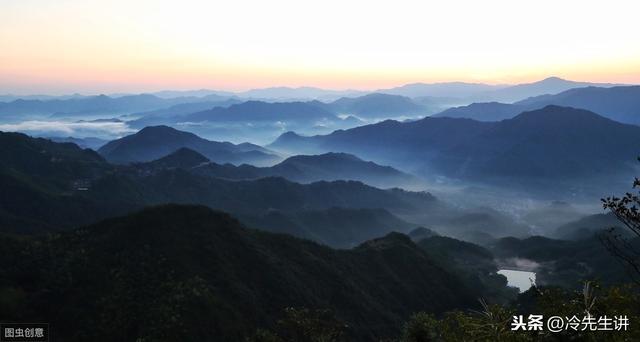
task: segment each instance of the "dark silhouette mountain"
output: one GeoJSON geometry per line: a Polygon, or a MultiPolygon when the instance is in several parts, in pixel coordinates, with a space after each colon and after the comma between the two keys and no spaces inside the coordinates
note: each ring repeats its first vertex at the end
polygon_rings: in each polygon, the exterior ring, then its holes
{"type": "Polygon", "coordinates": [[[246,121],[250,122],[263,121],[278,121],[311,122],[319,120],[328,119],[338,120],[334,114],[325,109],[325,105],[319,102],[293,102],[271,103],[259,101],[249,101],[238,104],[229,106],[228,108],[218,107],[203,111],[181,116],[180,120],[188,122],[216,121],[225,122],[231,122],[246,121]]]}
{"type": "Polygon", "coordinates": [[[441,153],[434,161],[441,172],[459,177],[481,179],[494,178],[521,178],[563,179],[599,176],[611,177],[611,168],[618,171],[632,171],[631,164],[640,149],[640,127],[619,123],[585,110],[554,106],[548,106],[542,109],[523,113],[512,119],[495,123],[492,128],[441,153]]]}
{"type": "Polygon", "coordinates": [[[349,114],[364,118],[386,118],[409,115],[412,116],[424,115],[426,111],[424,107],[413,102],[410,98],[402,96],[377,93],[373,93],[364,96],[352,98],[341,98],[329,104],[329,108],[335,113],[340,114],[349,114]]]}
{"type": "Polygon", "coordinates": [[[568,90],[556,95],[534,97],[516,103],[517,105],[529,108],[541,108],[547,105],[554,105],[574,107],[589,110],[616,121],[638,125],[640,125],[640,86],[620,86],[611,88],[593,87],[588,87],[568,90]]]}
{"type": "Polygon", "coordinates": [[[57,187],[64,183],[79,178],[94,178],[102,174],[105,170],[110,168],[106,161],[95,151],[88,149],[82,149],[73,143],[57,143],[45,138],[33,138],[20,133],[10,133],[0,132],[0,162],[0,166],[7,175],[27,174],[33,178],[33,183],[38,183],[39,186],[51,185],[53,187],[57,187]]]}
{"type": "MultiPolygon", "coordinates": [[[[500,263],[505,267],[510,268],[514,267],[513,262],[518,261],[527,263],[531,270],[536,272],[536,285],[554,285],[572,288],[581,288],[584,281],[595,279],[603,284],[627,283],[630,279],[622,264],[616,260],[614,256],[609,253],[598,237],[593,236],[577,241],[558,240],[539,236],[535,236],[524,239],[504,238],[498,240],[489,248],[497,258],[501,258],[500,263]]],[[[629,242],[637,249],[640,245],[640,239],[636,239],[629,242]]]]}
{"type": "Polygon", "coordinates": [[[548,106],[542,109],[523,113],[514,118],[498,122],[480,122],[468,119],[438,118],[427,118],[413,122],[404,123],[388,121],[347,130],[334,131],[331,135],[304,137],[290,133],[281,136],[270,147],[287,151],[298,149],[312,150],[316,153],[324,151],[338,151],[356,154],[375,161],[407,168],[422,168],[427,173],[445,175],[449,177],[471,179],[486,182],[517,182],[527,179],[542,179],[556,181],[578,180],[593,177],[610,180],[621,177],[632,171],[633,163],[640,147],[640,127],[619,123],[585,110],[554,106],[548,106]]]}
{"type": "Polygon", "coordinates": [[[241,340],[259,327],[273,327],[285,307],[300,307],[331,310],[348,325],[349,340],[372,340],[397,335],[403,322],[415,311],[440,313],[451,309],[473,307],[478,291],[467,286],[436,263],[406,236],[395,233],[363,244],[352,250],[338,251],[305,240],[245,228],[229,215],[200,207],[171,205],[147,209],[129,216],[112,219],[52,238],[14,238],[0,235],[4,247],[0,252],[0,270],[3,276],[3,318],[9,321],[45,321],[56,327],[56,338],[68,341],[98,341],[142,339],[172,341],[199,340],[241,340]]]}
{"type": "MultiPolygon", "coordinates": [[[[555,229],[554,236],[560,239],[569,240],[580,240],[592,238],[596,233],[600,233],[608,229],[615,228],[620,228],[624,225],[611,212],[606,214],[599,214],[589,215],[559,226],[555,229]]],[[[625,233],[621,230],[618,230],[619,233],[625,233]]]]}
{"type": "Polygon", "coordinates": [[[54,142],[63,143],[73,143],[77,145],[82,148],[89,148],[93,150],[97,150],[109,141],[92,137],[83,138],[69,137],[46,137],[54,142]]]}
{"type": "Polygon", "coordinates": [[[170,168],[184,168],[189,169],[211,162],[206,157],[195,151],[185,147],[183,147],[166,156],[150,162],[147,164],[153,168],[163,169],[170,168]]]}
{"type": "Polygon", "coordinates": [[[446,234],[467,241],[474,240],[470,236],[480,233],[501,237],[508,236],[524,237],[530,235],[529,228],[526,224],[517,221],[504,213],[488,207],[482,207],[480,208],[470,209],[462,213],[447,220],[443,225],[448,228],[446,234]]]}
{"type": "Polygon", "coordinates": [[[283,134],[268,147],[292,153],[319,153],[332,151],[351,153],[378,162],[389,163],[393,165],[411,165],[422,164],[440,151],[466,140],[470,139],[491,127],[492,123],[485,123],[467,119],[437,118],[428,117],[421,120],[403,123],[391,120],[387,120],[376,124],[367,125],[347,130],[339,130],[327,135],[304,137],[291,132],[283,134]]]}
{"type": "Polygon", "coordinates": [[[487,103],[475,103],[465,106],[450,108],[434,115],[432,117],[468,118],[480,121],[499,121],[512,118],[526,109],[526,107],[512,104],[508,104],[496,102],[489,102],[487,103]]]}
{"type": "Polygon", "coordinates": [[[72,143],[55,143],[49,140],[32,138],[19,133],[2,133],[0,137],[3,148],[0,152],[0,184],[3,190],[0,197],[0,228],[4,231],[26,233],[67,229],[90,223],[106,217],[124,213],[149,205],[168,203],[196,203],[246,216],[259,216],[271,210],[277,210],[288,213],[313,210],[323,210],[337,206],[354,209],[366,208],[373,209],[384,208],[394,213],[430,213],[441,205],[436,198],[426,192],[410,192],[397,189],[382,190],[354,181],[318,182],[310,184],[300,184],[273,177],[253,180],[235,181],[200,175],[191,169],[207,160],[202,155],[183,149],[165,158],[144,164],[135,163],[127,166],[112,166],[94,151],[81,149],[72,143]]]}
{"type": "Polygon", "coordinates": [[[87,224],[121,211],[122,205],[116,202],[106,206],[99,197],[95,199],[85,198],[80,194],[93,181],[112,171],[112,167],[97,153],[88,149],[82,149],[72,143],[57,143],[41,138],[33,138],[17,133],[0,133],[0,189],[0,230],[4,232],[30,233],[55,230],[80,224],[87,224]]]}
{"type": "Polygon", "coordinates": [[[334,180],[357,180],[377,186],[386,187],[404,185],[418,182],[414,177],[388,166],[381,166],[375,163],[368,161],[364,161],[353,155],[344,153],[327,153],[320,155],[301,155],[288,158],[282,162],[270,168],[273,175],[281,176],[288,179],[299,182],[311,182],[323,180],[329,181],[334,180]]]}
{"type": "MultiPolygon", "coordinates": [[[[303,136],[292,131],[288,131],[280,135],[275,141],[265,147],[278,150],[290,154],[309,154],[331,152],[331,149],[325,149],[319,146],[322,139],[321,136],[312,136],[314,137],[303,136]]],[[[343,151],[342,149],[338,149],[335,151],[343,151]]]]}
{"type": "Polygon", "coordinates": [[[404,233],[416,226],[403,220],[383,209],[360,209],[333,207],[322,210],[308,210],[292,213],[288,213],[272,209],[263,215],[250,217],[240,217],[241,221],[253,227],[277,233],[284,233],[308,239],[336,248],[352,248],[367,240],[384,236],[392,232],[399,232],[404,233]]]}
{"type": "Polygon", "coordinates": [[[256,167],[249,165],[236,166],[229,164],[222,165],[214,163],[204,164],[192,171],[198,174],[226,179],[241,180],[247,180],[268,177],[282,177],[295,182],[308,183],[319,181],[348,180],[357,180],[375,186],[384,188],[393,187],[410,187],[419,183],[417,178],[387,166],[383,166],[370,162],[364,161],[353,155],[342,153],[328,153],[320,155],[300,155],[288,158],[282,162],[271,167],[256,167]]]}
{"type": "Polygon", "coordinates": [[[438,255],[443,259],[456,258],[459,264],[465,264],[473,266],[479,266],[480,261],[488,261],[492,262],[493,256],[490,251],[480,246],[467,242],[447,237],[434,235],[418,241],[418,245],[422,247],[431,254],[438,255]]]}
{"type": "Polygon", "coordinates": [[[507,280],[504,276],[497,274],[498,266],[494,259],[493,254],[485,248],[471,243],[443,236],[432,236],[416,242],[428,255],[452,272],[456,274],[468,284],[473,284],[485,289],[484,295],[484,299],[492,302],[505,303],[516,297],[517,290],[507,288],[507,280]]]}
{"type": "Polygon", "coordinates": [[[92,183],[90,189],[85,192],[87,196],[99,196],[104,200],[128,203],[140,206],[167,203],[195,203],[241,215],[254,215],[274,209],[289,212],[305,210],[319,210],[337,206],[348,208],[384,208],[396,214],[421,212],[428,213],[441,205],[436,198],[426,192],[410,192],[397,189],[383,190],[372,187],[359,182],[349,181],[319,182],[308,184],[293,183],[282,178],[264,178],[247,181],[231,181],[217,178],[194,175],[191,171],[180,169],[168,169],[153,173],[140,175],[134,167],[129,174],[121,174],[100,179],[92,183]]]}
{"type": "Polygon", "coordinates": [[[219,178],[229,180],[254,180],[259,178],[272,177],[277,177],[278,175],[274,172],[272,172],[272,167],[258,167],[246,164],[238,165],[228,164],[221,164],[210,162],[191,169],[192,173],[207,177],[219,178]]]}
{"type": "Polygon", "coordinates": [[[497,121],[514,117],[522,111],[539,109],[549,105],[554,105],[578,108],[588,110],[618,122],[640,125],[640,115],[638,115],[640,108],[640,86],[617,86],[608,88],[596,87],[576,88],[565,91],[555,95],[543,95],[529,98],[512,104],[498,103],[474,103],[470,105],[448,109],[440,113],[434,115],[434,117],[452,117],[469,118],[481,121],[497,121]]]}
{"type": "Polygon", "coordinates": [[[197,151],[212,161],[224,163],[245,163],[262,164],[274,162],[278,157],[268,152],[260,146],[248,144],[235,145],[228,142],[215,142],[201,138],[194,134],[177,130],[166,126],[149,126],[134,134],[109,142],[97,151],[111,162],[120,164],[155,160],[171,153],[180,148],[185,147],[197,151]]]}
{"type": "Polygon", "coordinates": [[[438,236],[439,234],[432,230],[428,228],[422,227],[417,227],[409,232],[407,235],[415,242],[419,242],[420,240],[428,238],[434,236],[438,236]]]}

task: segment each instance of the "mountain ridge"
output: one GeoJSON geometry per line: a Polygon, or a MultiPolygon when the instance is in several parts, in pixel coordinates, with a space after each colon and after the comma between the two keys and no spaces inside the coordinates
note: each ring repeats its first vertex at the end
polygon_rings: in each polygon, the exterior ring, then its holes
{"type": "Polygon", "coordinates": [[[352,153],[393,166],[402,166],[406,169],[421,169],[428,173],[439,173],[450,177],[480,180],[491,174],[506,176],[546,179],[569,179],[573,174],[576,180],[586,177],[602,175],[615,166],[619,170],[615,179],[626,177],[633,171],[633,162],[640,144],[640,127],[616,122],[586,110],[550,105],[541,109],[523,112],[515,117],[498,122],[481,122],[464,118],[429,117],[411,122],[385,121],[352,129],[336,131],[328,135],[306,137],[290,133],[285,134],[269,145],[272,149],[289,151],[296,148],[318,152],[329,151],[352,153]],[[408,164],[406,160],[421,160],[421,164],[408,164]]]}
{"type": "Polygon", "coordinates": [[[582,88],[573,88],[554,95],[542,95],[525,99],[512,104],[495,102],[482,102],[448,109],[433,115],[433,117],[448,117],[469,118],[481,121],[498,121],[512,118],[524,111],[539,109],[549,105],[555,105],[589,110],[607,118],[624,123],[640,125],[640,115],[637,114],[640,107],[640,86],[613,86],[606,88],[589,86],[582,88]]]}
{"type": "Polygon", "coordinates": [[[167,126],[147,126],[136,133],[122,138],[111,141],[100,148],[98,152],[111,162],[123,164],[134,162],[141,162],[154,160],[167,155],[182,147],[187,147],[196,151],[213,161],[238,163],[251,162],[260,164],[272,162],[279,158],[273,154],[267,153],[263,148],[256,145],[237,145],[227,142],[217,142],[204,139],[192,133],[177,130],[167,126]]]}
{"type": "Polygon", "coordinates": [[[202,207],[167,205],[147,209],[122,217],[113,218],[51,238],[19,239],[0,235],[0,240],[10,248],[1,250],[0,267],[10,286],[24,294],[25,303],[6,318],[14,320],[47,321],[56,327],[56,336],[69,341],[94,340],[128,340],[140,338],[182,341],[186,339],[242,339],[260,327],[272,327],[286,307],[331,308],[339,318],[348,322],[350,339],[365,341],[397,334],[403,321],[412,313],[419,310],[440,313],[450,309],[473,306],[476,290],[464,285],[458,277],[449,273],[404,235],[392,234],[361,245],[353,250],[338,251],[293,237],[244,228],[231,216],[202,207]],[[30,254],[19,257],[19,250],[31,250],[30,254]],[[27,268],[32,276],[25,280],[22,276],[27,268]],[[202,324],[205,322],[225,322],[225,324],[202,324]],[[179,324],[170,317],[180,317],[179,324]]]}

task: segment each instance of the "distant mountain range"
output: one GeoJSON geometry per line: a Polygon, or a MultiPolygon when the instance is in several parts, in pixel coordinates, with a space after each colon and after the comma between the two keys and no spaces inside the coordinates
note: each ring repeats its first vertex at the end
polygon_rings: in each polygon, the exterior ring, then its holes
{"type": "Polygon", "coordinates": [[[235,94],[240,97],[252,99],[267,99],[281,101],[319,100],[322,101],[332,101],[341,97],[348,97],[364,95],[367,92],[356,90],[330,90],[313,87],[299,87],[295,88],[289,87],[269,87],[271,88],[254,89],[235,94]]]}
{"type": "Polygon", "coordinates": [[[63,95],[36,95],[38,94],[30,95],[4,94],[0,95],[0,102],[11,102],[17,100],[52,100],[56,99],[61,100],[75,98],[86,97],[83,95],[79,94],[75,94],[63,95]]]}
{"type": "Polygon", "coordinates": [[[237,145],[227,142],[220,142],[210,141],[199,137],[195,134],[181,131],[165,126],[151,126],[143,129],[136,133],[110,142],[101,147],[98,152],[111,162],[121,164],[126,163],[150,161],[164,156],[184,147],[192,149],[202,154],[212,161],[223,163],[233,163],[237,164],[248,163],[260,165],[273,163],[280,158],[259,146],[246,143],[237,145]]]}
{"type": "Polygon", "coordinates": [[[412,117],[421,117],[432,113],[427,106],[417,104],[411,99],[406,97],[384,94],[370,94],[359,97],[351,98],[341,98],[333,102],[325,103],[317,101],[299,102],[278,102],[248,101],[239,103],[234,99],[221,103],[193,103],[177,105],[170,108],[144,113],[132,114],[140,118],[127,123],[133,127],[142,127],[159,124],[174,125],[181,123],[244,123],[251,124],[280,123],[286,125],[296,125],[300,127],[312,127],[316,125],[333,124],[351,124],[353,116],[364,119],[372,119],[403,116],[412,117]]]}
{"type": "Polygon", "coordinates": [[[35,115],[44,116],[51,116],[55,118],[72,118],[105,115],[115,116],[143,111],[162,109],[181,103],[196,102],[202,102],[203,98],[191,97],[185,97],[166,99],[147,94],[141,94],[139,95],[131,95],[119,97],[111,97],[104,95],[44,100],[29,100],[19,99],[9,102],[0,102],[0,118],[23,118],[35,115]]]}
{"type": "Polygon", "coordinates": [[[311,124],[316,121],[330,119],[337,120],[334,114],[324,109],[322,104],[318,102],[294,102],[270,103],[259,101],[248,101],[240,104],[231,105],[229,108],[219,107],[213,108],[209,110],[193,113],[180,117],[180,121],[195,122],[207,121],[232,122],[236,122],[243,121],[247,122],[264,121],[283,121],[306,122],[311,124]]]}
{"type": "Polygon", "coordinates": [[[543,80],[536,82],[524,84],[519,84],[496,90],[488,94],[480,96],[488,96],[488,99],[492,101],[497,101],[510,103],[536,96],[550,94],[557,94],[564,91],[575,88],[590,87],[604,87],[625,86],[622,84],[601,83],[579,82],[567,80],[556,77],[550,77],[543,80]]]}
{"type": "Polygon", "coordinates": [[[378,92],[388,94],[405,96],[414,98],[427,96],[434,97],[443,97],[466,98],[508,87],[508,85],[491,85],[479,83],[453,82],[443,82],[441,83],[414,83],[392,88],[376,90],[378,92]]]}
{"type": "Polygon", "coordinates": [[[606,88],[592,87],[573,89],[551,96],[542,96],[526,99],[515,104],[529,108],[540,108],[545,105],[551,104],[586,109],[616,121],[640,125],[640,86],[626,86],[606,88]]]}
{"type": "MultiPolygon", "coordinates": [[[[385,105],[390,113],[422,111],[427,103],[439,102],[431,108],[441,107],[444,103],[457,104],[468,104],[474,102],[503,102],[510,103],[541,95],[556,94],[574,88],[623,86],[618,84],[579,82],[566,80],[556,77],[550,77],[540,81],[526,84],[510,85],[490,85],[478,83],[451,82],[445,83],[416,83],[372,92],[351,90],[331,90],[309,87],[292,88],[280,87],[257,89],[237,93],[209,90],[181,91],[166,91],[149,94],[130,94],[86,96],[76,94],[67,96],[50,96],[42,95],[26,96],[6,95],[0,96],[0,117],[23,117],[27,115],[53,115],[60,118],[94,115],[121,115],[167,109],[178,104],[211,102],[227,106],[235,101],[260,100],[268,102],[283,102],[319,100],[328,103],[334,102],[336,110],[346,105],[353,111],[372,114],[382,118],[385,105]],[[390,97],[384,101],[379,96],[365,105],[358,104],[364,99],[355,99],[375,93],[403,96],[417,99],[413,104],[402,104],[400,99],[390,97]],[[348,98],[341,101],[336,101],[341,98],[348,98]],[[410,106],[399,111],[404,106],[410,106]]],[[[187,114],[184,109],[179,109],[174,113],[164,113],[172,115],[187,114]]],[[[212,108],[216,105],[207,108],[195,107],[193,112],[212,108]]],[[[555,103],[561,105],[570,105],[561,103],[555,103]]]]}
{"type": "Polygon", "coordinates": [[[619,122],[640,125],[640,86],[609,87],[607,88],[591,87],[571,89],[555,95],[544,95],[530,98],[511,104],[493,102],[487,103],[474,103],[470,105],[448,109],[432,117],[470,118],[481,121],[497,121],[511,118],[526,110],[538,109],[550,105],[555,105],[586,109],[597,113],[603,116],[619,122]]]}
{"type": "Polygon", "coordinates": [[[187,103],[182,103],[166,108],[150,111],[135,113],[130,114],[126,116],[135,119],[128,122],[129,125],[136,128],[144,127],[152,125],[157,125],[169,122],[175,117],[211,109],[215,107],[227,107],[236,104],[241,103],[241,101],[234,99],[230,99],[222,101],[210,101],[187,103]]]}
{"type": "Polygon", "coordinates": [[[230,140],[236,142],[246,140],[263,143],[271,141],[286,129],[306,132],[325,133],[340,128],[350,128],[363,123],[354,117],[340,118],[333,113],[327,104],[318,101],[298,102],[283,102],[247,101],[238,103],[237,99],[231,99],[221,103],[212,103],[208,102],[178,105],[171,108],[143,113],[135,113],[130,116],[133,120],[127,122],[128,127],[139,128],[157,125],[165,125],[188,130],[199,135],[219,139],[230,140]]]}
{"type": "Polygon", "coordinates": [[[486,101],[496,101],[509,103],[519,101],[531,97],[548,94],[556,94],[574,88],[593,86],[598,87],[605,87],[622,86],[619,84],[579,82],[571,81],[555,77],[550,77],[543,80],[531,83],[512,85],[492,85],[473,83],[456,82],[427,84],[421,83],[411,84],[395,88],[379,90],[379,92],[383,93],[413,97],[422,97],[426,96],[437,97],[451,97],[465,99],[472,102],[486,101]]]}
{"type": "Polygon", "coordinates": [[[467,119],[435,118],[428,117],[424,119],[410,122],[401,122],[389,120],[374,124],[366,125],[346,130],[339,130],[327,135],[322,135],[307,137],[291,132],[284,133],[268,147],[274,149],[284,151],[290,154],[318,154],[332,151],[350,153],[375,161],[390,161],[394,164],[421,164],[425,157],[452,146],[463,140],[468,139],[491,126],[491,123],[485,123],[467,119]]]}
{"type": "Polygon", "coordinates": [[[346,114],[353,115],[364,118],[386,118],[402,116],[411,116],[409,117],[423,116],[428,113],[427,108],[414,102],[411,98],[403,96],[375,93],[353,98],[341,98],[327,105],[335,114],[346,114]]]}
{"type": "Polygon", "coordinates": [[[439,113],[432,115],[432,117],[467,118],[479,121],[499,121],[512,118],[525,110],[525,107],[514,104],[510,104],[495,102],[486,102],[482,103],[473,103],[469,105],[449,108],[439,113]]]}
{"type": "Polygon", "coordinates": [[[640,127],[618,123],[588,111],[556,106],[548,106],[542,109],[522,113],[514,118],[498,122],[481,122],[468,119],[440,118],[431,117],[416,121],[403,123],[392,121],[387,121],[321,136],[304,137],[291,133],[284,134],[269,147],[290,152],[318,153],[324,151],[338,151],[356,154],[372,160],[393,165],[404,165],[405,169],[422,168],[427,173],[437,173],[451,177],[477,180],[540,179],[568,180],[595,177],[615,178],[622,174],[631,173],[640,145],[640,127]],[[611,173],[612,168],[616,170],[615,174],[611,173]]]}
{"type": "Polygon", "coordinates": [[[192,97],[208,98],[214,100],[217,96],[219,100],[224,100],[227,98],[235,96],[234,92],[225,91],[202,89],[197,90],[168,90],[151,93],[153,95],[162,98],[167,98],[192,97]]]}
{"type": "Polygon", "coordinates": [[[466,141],[463,141],[434,158],[434,162],[444,174],[461,177],[480,179],[494,177],[519,179],[526,178],[559,179],[593,177],[613,177],[611,169],[630,172],[640,147],[640,127],[618,123],[589,111],[557,106],[548,106],[541,109],[522,113],[514,118],[493,124],[491,128],[466,141]]]}
{"type": "MultiPolygon", "coordinates": [[[[96,137],[104,139],[112,139],[145,127],[164,125],[191,132],[213,140],[239,142],[249,141],[260,144],[271,142],[284,132],[293,131],[307,135],[325,134],[391,118],[398,120],[416,120],[454,106],[465,105],[473,102],[505,98],[486,94],[506,91],[525,92],[531,96],[586,84],[552,78],[539,82],[511,87],[499,87],[457,83],[430,85],[413,85],[407,89],[427,89],[422,93],[406,93],[421,96],[413,97],[383,93],[334,93],[341,98],[320,101],[306,99],[293,101],[282,98],[258,100],[252,98],[200,90],[192,92],[167,92],[156,95],[149,94],[108,96],[76,96],[36,99],[20,99],[9,102],[0,102],[0,129],[22,132],[37,136],[68,136],[76,138],[96,137]],[[482,88],[489,92],[473,97],[437,96],[449,86],[474,93],[482,88]],[[96,121],[92,119],[107,119],[112,121],[96,121]]],[[[635,110],[637,106],[637,87],[612,87],[587,90],[574,89],[558,95],[535,97],[512,104],[491,103],[476,103],[469,106],[452,108],[436,115],[441,116],[472,118],[482,121],[494,121],[513,117],[523,111],[537,109],[552,104],[584,108],[624,123],[639,123],[635,110]]],[[[97,144],[88,144],[78,141],[82,145],[97,148],[97,144]]],[[[287,92],[286,88],[276,92],[287,92]]]]}

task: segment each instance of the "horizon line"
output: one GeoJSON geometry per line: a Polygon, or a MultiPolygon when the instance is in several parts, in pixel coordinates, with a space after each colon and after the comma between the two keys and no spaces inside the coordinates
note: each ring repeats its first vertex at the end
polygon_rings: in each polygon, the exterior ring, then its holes
{"type": "Polygon", "coordinates": [[[605,84],[616,86],[630,86],[639,85],[640,83],[611,82],[613,81],[602,82],[579,80],[565,78],[551,75],[543,78],[537,78],[531,81],[516,83],[471,81],[453,80],[426,82],[421,82],[399,83],[393,86],[382,88],[335,88],[310,85],[302,85],[298,86],[290,85],[275,85],[269,86],[238,89],[233,90],[222,88],[195,87],[191,88],[159,88],[156,90],[143,90],[116,92],[84,92],[80,91],[60,92],[34,92],[30,93],[22,92],[12,92],[0,93],[0,96],[49,96],[53,97],[72,96],[83,96],[88,97],[105,95],[103,96],[116,97],[135,95],[153,95],[164,92],[190,92],[205,91],[227,93],[231,93],[233,96],[252,91],[271,89],[284,89],[297,90],[305,88],[336,92],[364,92],[373,93],[405,86],[418,85],[441,85],[452,84],[481,85],[497,87],[507,87],[530,84],[552,79],[556,79],[564,81],[582,83],[605,84]]]}

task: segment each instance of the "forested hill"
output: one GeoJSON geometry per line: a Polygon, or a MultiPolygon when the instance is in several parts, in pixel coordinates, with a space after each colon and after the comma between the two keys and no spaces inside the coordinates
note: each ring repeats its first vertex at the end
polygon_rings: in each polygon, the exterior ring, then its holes
{"type": "Polygon", "coordinates": [[[239,341],[259,327],[272,327],[285,307],[306,307],[316,309],[332,309],[337,317],[348,325],[349,339],[367,341],[396,335],[411,312],[424,311],[439,313],[455,308],[473,307],[477,293],[438,265],[406,236],[394,233],[366,243],[352,250],[337,251],[306,240],[244,228],[231,216],[202,207],[168,205],[146,209],[128,216],[110,219],[75,231],[45,237],[19,238],[1,236],[0,265],[1,297],[0,318],[4,321],[49,322],[53,328],[52,340],[77,341],[138,341],[142,340],[189,341],[221,340],[239,341]]]}

